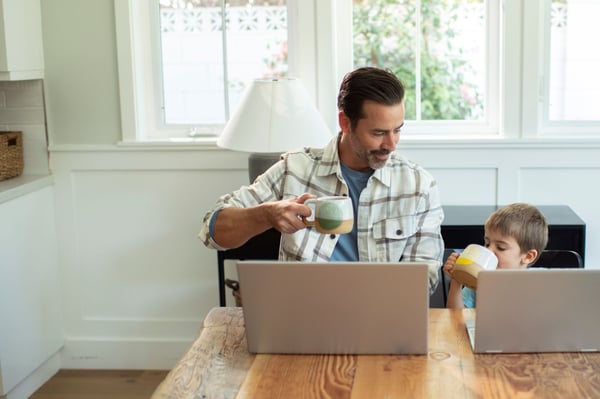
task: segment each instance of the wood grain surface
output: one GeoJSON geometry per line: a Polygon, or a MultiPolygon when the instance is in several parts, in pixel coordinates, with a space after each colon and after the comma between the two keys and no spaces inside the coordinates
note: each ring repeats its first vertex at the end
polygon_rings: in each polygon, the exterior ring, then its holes
{"type": "Polygon", "coordinates": [[[429,332],[429,353],[425,355],[254,355],[247,353],[242,308],[214,308],[208,315],[198,338],[154,393],[152,399],[223,398],[287,398],[341,398],[512,398],[600,398],[600,353],[491,354],[472,354],[464,321],[474,317],[474,310],[430,309],[429,332]]]}
{"type": "MultiPolygon", "coordinates": [[[[102,398],[119,399],[147,399],[168,374],[167,370],[121,370],[77,369],[61,369],[29,397],[29,399],[98,399],[102,398]]],[[[0,395],[2,399],[7,397],[0,395]]]]}

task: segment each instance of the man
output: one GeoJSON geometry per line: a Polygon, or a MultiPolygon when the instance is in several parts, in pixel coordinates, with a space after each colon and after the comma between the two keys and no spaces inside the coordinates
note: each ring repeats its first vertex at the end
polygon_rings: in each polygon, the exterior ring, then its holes
{"type": "Polygon", "coordinates": [[[440,231],[443,214],[436,182],[428,172],[395,152],[404,120],[404,87],[392,73],[378,68],[367,67],[357,69],[347,74],[342,81],[338,97],[338,120],[341,131],[324,149],[308,148],[284,154],[280,160],[252,184],[220,198],[215,208],[205,215],[204,224],[199,236],[206,246],[221,250],[241,246],[250,238],[273,227],[282,233],[279,255],[280,260],[315,261],[365,261],[376,262],[427,261],[431,263],[429,274],[429,288],[431,293],[436,288],[443,250],[443,243],[440,231]],[[306,228],[302,218],[310,216],[311,210],[303,203],[309,198],[332,195],[349,195],[353,201],[355,221],[353,231],[348,234],[328,236],[319,233],[313,228],[306,228]]]}

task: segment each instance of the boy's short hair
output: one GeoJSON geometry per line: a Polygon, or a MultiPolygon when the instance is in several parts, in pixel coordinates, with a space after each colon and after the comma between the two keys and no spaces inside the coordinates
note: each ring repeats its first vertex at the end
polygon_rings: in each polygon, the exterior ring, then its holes
{"type": "Polygon", "coordinates": [[[534,206],[526,203],[513,203],[495,211],[487,219],[485,226],[488,230],[494,231],[507,236],[515,238],[519,246],[522,253],[535,248],[538,252],[538,257],[545,248],[548,240],[548,225],[546,220],[542,213],[534,206]]]}

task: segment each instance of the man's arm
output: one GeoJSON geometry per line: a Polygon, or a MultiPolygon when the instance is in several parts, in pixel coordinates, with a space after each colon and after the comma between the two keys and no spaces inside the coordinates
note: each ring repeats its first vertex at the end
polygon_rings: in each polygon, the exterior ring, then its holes
{"type": "Polygon", "coordinates": [[[268,202],[245,208],[226,207],[220,210],[215,219],[213,240],[222,248],[235,248],[241,246],[251,238],[271,228],[275,228],[282,233],[291,234],[305,227],[302,217],[310,217],[311,209],[304,205],[305,200],[316,196],[306,193],[294,199],[268,202]]]}

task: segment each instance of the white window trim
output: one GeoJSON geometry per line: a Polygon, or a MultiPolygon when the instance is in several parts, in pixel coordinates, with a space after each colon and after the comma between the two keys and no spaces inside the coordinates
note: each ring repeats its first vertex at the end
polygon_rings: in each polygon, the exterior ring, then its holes
{"type": "MultiPolygon", "coordinates": [[[[482,121],[419,121],[415,123],[408,122],[403,130],[403,139],[415,140],[450,139],[496,139],[501,138],[500,117],[501,113],[500,100],[500,94],[503,80],[500,66],[501,30],[503,18],[502,13],[502,0],[487,0],[487,14],[486,62],[488,69],[486,92],[486,101],[487,119],[482,121]]],[[[352,21],[352,6],[350,0],[333,0],[336,8],[334,22],[328,25],[337,29],[336,43],[338,64],[336,68],[338,83],[345,73],[353,68],[352,21]]],[[[328,95],[336,99],[337,90],[328,95]]],[[[337,114],[337,109],[332,113],[337,114]]]]}
{"type": "Polygon", "coordinates": [[[115,21],[119,82],[119,90],[120,100],[122,139],[123,142],[133,142],[137,141],[137,134],[138,128],[136,102],[136,85],[134,69],[135,63],[133,50],[134,46],[133,42],[134,38],[133,29],[133,0],[114,0],[115,16],[115,21]]]}
{"type": "MultiPolygon", "coordinates": [[[[290,75],[300,77],[333,133],[338,130],[336,101],[337,91],[344,74],[352,68],[352,6],[349,0],[308,0],[293,1],[289,2],[289,27],[290,45],[296,48],[296,53],[290,53],[289,66],[290,75]]],[[[115,12],[122,123],[122,143],[133,143],[148,141],[147,137],[158,136],[152,130],[165,128],[155,110],[160,100],[153,95],[159,92],[159,83],[152,78],[157,75],[150,68],[159,66],[161,61],[152,59],[152,41],[148,38],[152,30],[147,20],[136,18],[141,12],[150,17],[152,11],[150,5],[153,0],[114,0],[115,12]],[[135,35],[143,39],[142,46],[136,46],[135,35]]],[[[497,113],[498,79],[488,79],[487,106],[490,119],[484,122],[440,121],[420,122],[407,128],[405,137],[432,138],[438,135],[443,138],[456,137],[482,138],[497,137],[499,131],[497,113]],[[472,133],[465,134],[466,129],[472,133]]],[[[499,30],[492,27],[488,31],[497,33],[488,36],[488,45],[497,48],[499,41],[499,30]]],[[[497,52],[490,51],[488,56],[497,58],[488,61],[488,65],[498,65],[497,52]]],[[[500,0],[490,0],[489,7],[497,6],[500,0]]],[[[177,142],[198,140],[179,138],[177,142]]],[[[172,136],[181,136],[180,130],[172,136]]],[[[489,73],[498,75],[493,68],[489,73]]],[[[165,131],[162,136],[169,135],[165,131]]]]}
{"type": "Polygon", "coordinates": [[[486,7],[486,63],[487,69],[485,93],[485,100],[486,118],[481,121],[454,121],[450,120],[438,121],[421,121],[408,131],[416,136],[426,136],[430,138],[471,139],[499,139],[502,135],[500,124],[500,117],[502,110],[500,103],[501,86],[503,81],[501,73],[501,57],[500,52],[501,46],[503,11],[499,0],[487,0],[486,7]]]}
{"type": "MultiPolygon", "coordinates": [[[[180,126],[176,129],[165,125],[161,119],[162,115],[159,111],[161,100],[158,95],[161,89],[160,84],[157,80],[158,74],[155,69],[160,68],[161,62],[155,57],[158,53],[154,47],[159,45],[158,38],[150,35],[156,35],[156,30],[151,24],[151,18],[157,10],[153,6],[153,0],[114,0],[118,63],[121,116],[122,143],[132,143],[148,141],[161,141],[150,137],[164,136],[181,137],[183,131],[188,131],[193,126],[180,126]]],[[[170,141],[182,142],[182,139],[175,139],[170,141]]]]}
{"type": "Polygon", "coordinates": [[[550,36],[549,25],[551,0],[529,1],[523,3],[523,20],[527,21],[523,33],[523,75],[522,79],[523,99],[522,138],[574,139],[591,138],[598,139],[600,135],[600,122],[592,121],[550,121],[548,116],[549,88],[549,68],[550,36]]]}
{"type": "MultiPolygon", "coordinates": [[[[465,122],[442,121],[422,122],[408,125],[402,138],[412,142],[439,140],[446,142],[459,141],[512,141],[517,140],[570,141],[579,139],[581,143],[600,140],[600,124],[581,122],[548,123],[544,118],[544,76],[546,76],[544,31],[546,14],[539,11],[550,1],[488,0],[488,16],[499,15],[498,19],[490,21],[488,41],[488,68],[499,67],[498,72],[490,69],[489,73],[498,79],[488,79],[488,122],[471,124],[467,134],[465,122]]],[[[333,133],[338,130],[336,100],[338,87],[344,74],[352,68],[352,6],[350,0],[289,0],[289,29],[290,41],[297,48],[296,53],[290,53],[289,66],[290,75],[301,79],[333,133]]],[[[159,61],[142,61],[147,55],[151,40],[144,45],[146,54],[135,49],[134,36],[141,34],[139,23],[134,17],[141,7],[147,7],[152,0],[114,0],[116,29],[122,136],[122,143],[150,143],[147,139],[149,126],[161,124],[143,119],[142,115],[157,115],[143,110],[141,100],[156,101],[143,89],[159,83],[138,74],[140,65],[160,65],[159,61]]],[[[216,137],[167,140],[177,143],[215,143],[216,137]]]]}
{"type": "MultiPolygon", "coordinates": [[[[167,129],[159,119],[154,107],[161,101],[153,95],[159,92],[159,84],[154,78],[157,74],[151,69],[160,66],[160,60],[152,60],[152,40],[148,37],[152,30],[149,24],[153,0],[114,0],[118,63],[122,137],[122,144],[156,141],[189,142],[216,142],[216,136],[204,138],[185,138],[160,140],[147,138],[159,135],[152,130],[159,129],[167,129]],[[144,15],[149,18],[136,18],[140,15],[144,15]]],[[[337,124],[335,101],[331,104],[331,98],[335,98],[336,87],[335,76],[335,46],[333,41],[317,40],[318,31],[332,37],[334,27],[329,23],[335,16],[335,3],[343,0],[290,0],[289,5],[289,32],[290,40],[298,49],[295,55],[290,54],[289,67],[290,75],[300,78],[333,132],[337,124]]],[[[173,136],[181,136],[181,130],[173,131],[173,136]]],[[[168,131],[163,131],[162,136],[168,135],[168,131]]],[[[183,129],[192,128],[187,126],[183,129]]]]}
{"type": "Polygon", "coordinates": [[[523,88],[522,79],[523,74],[522,67],[522,55],[521,38],[523,34],[522,11],[522,6],[519,0],[505,0],[502,4],[503,19],[502,24],[503,31],[501,47],[502,58],[500,75],[502,81],[501,90],[502,108],[499,129],[505,139],[518,139],[522,131],[522,109],[524,102],[522,97],[524,92],[523,88]],[[511,60],[511,62],[506,62],[506,60],[511,60]]]}

